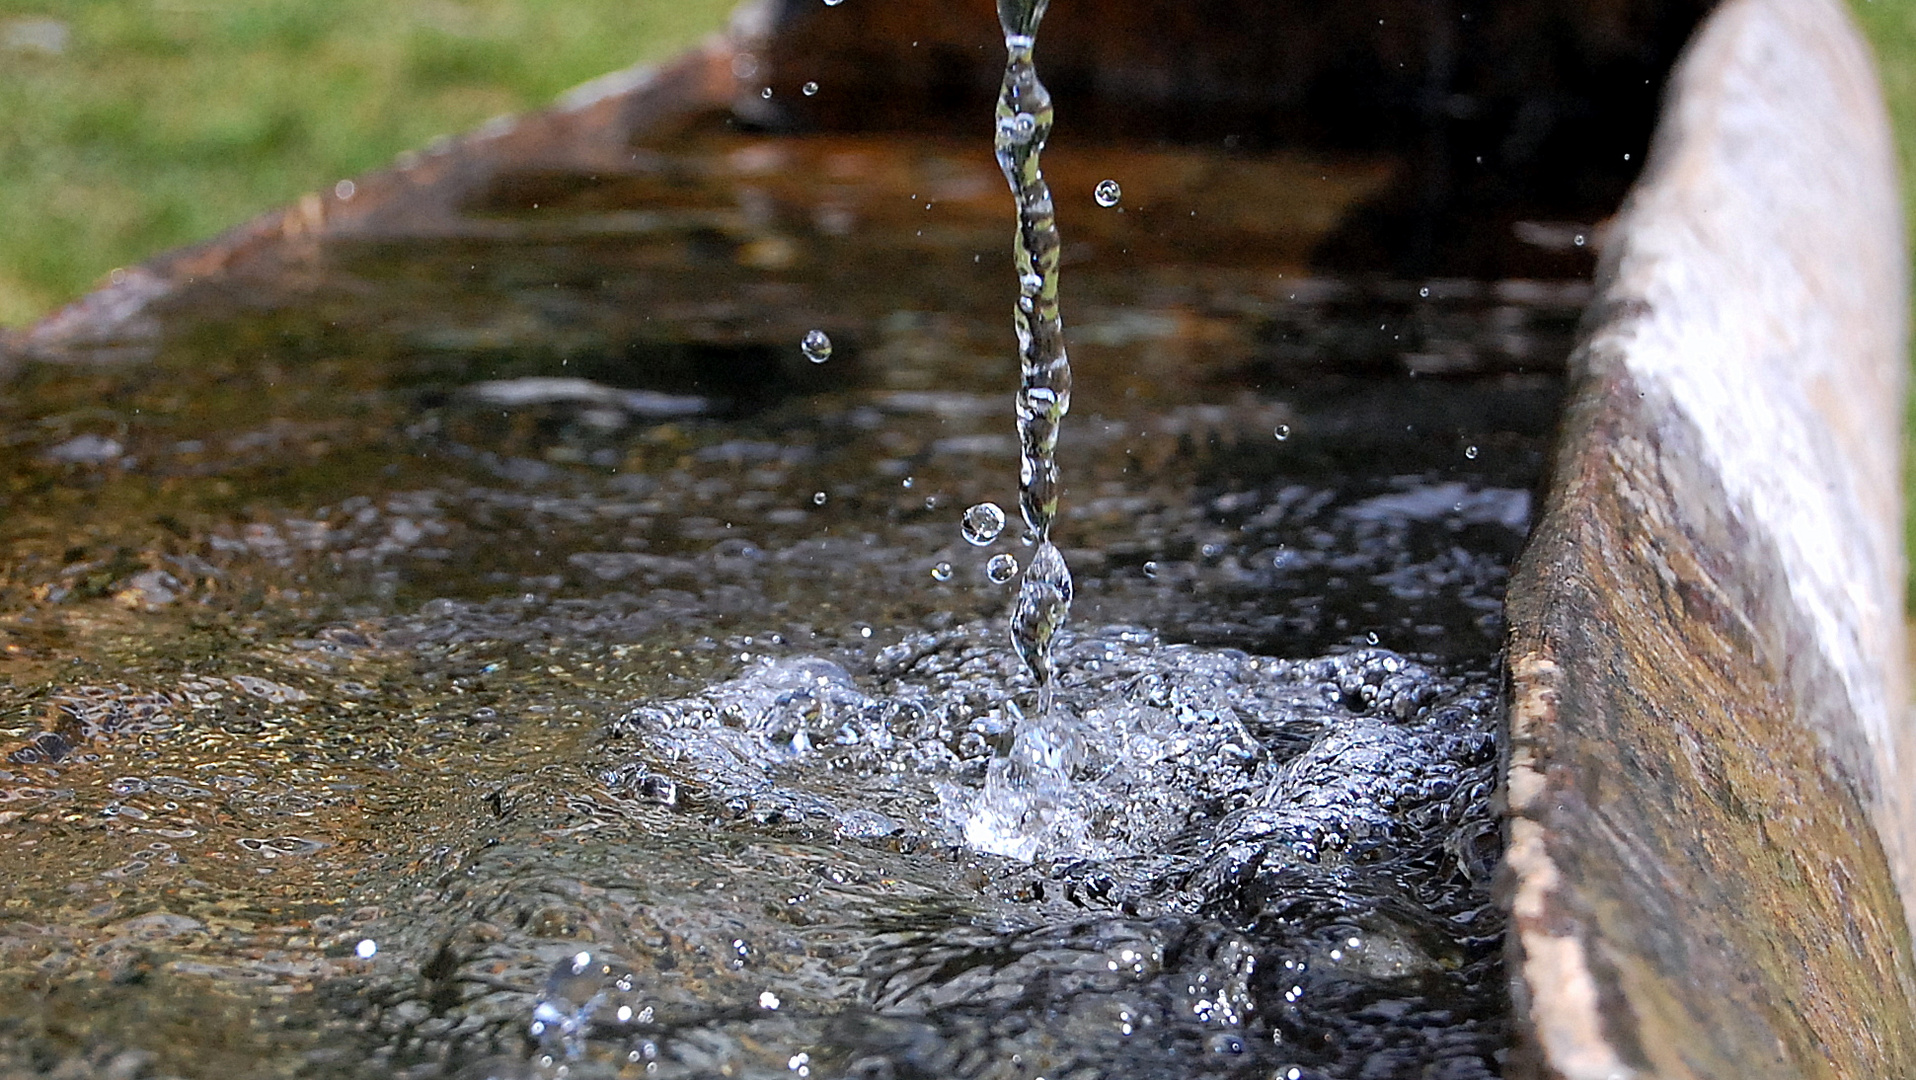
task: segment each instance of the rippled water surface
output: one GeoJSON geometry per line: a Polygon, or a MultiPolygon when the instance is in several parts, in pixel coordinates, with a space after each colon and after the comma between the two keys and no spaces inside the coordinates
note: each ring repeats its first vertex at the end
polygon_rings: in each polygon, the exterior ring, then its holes
{"type": "Polygon", "coordinates": [[[1002,265],[1007,206],[988,153],[933,141],[781,140],[717,132],[638,156],[626,175],[502,182],[451,236],[344,240],[164,299],[134,341],[20,366],[0,399],[0,851],[0,1073],[70,1077],[1473,1077],[1494,1075],[1504,1037],[1499,915],[1490,899],[1501,589],[1529,519],[1578,284],[1330,280],[1304,272],[1308,243],[1368,181],[1361,165],[1247,160],[1232,183],[1268,182],[1265,203],[1195,219],[1220,165],[1199,153],[1060,163],[1067,264],[1078,388],[1059,452],[1067,486],[1056,532],[1078,579],[1072,629],[1060,641],[1062,727],[1013,754],[1011,726],[1035,699],[1002,631],[1009,590],[984,573],[990,555],[1029,556],[1012,529],[982,549],[958,535],[966,506],[1016,500],[1002,265]],[[1123,178],[1126,214],[1100,208],[1072,171],[1123,178]],[[1071,782],[1032,783],[1027,754],[1056,754],[1071,782]],[[814,365],[799,348],[807,329],[829,332],[832,358],[814,365]]]}

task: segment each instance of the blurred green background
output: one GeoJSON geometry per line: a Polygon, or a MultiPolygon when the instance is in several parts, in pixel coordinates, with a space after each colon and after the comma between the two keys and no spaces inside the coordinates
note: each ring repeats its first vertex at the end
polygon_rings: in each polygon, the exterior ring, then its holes
{"type": "Polygon", "coordinates": [[[213,234],[310,191],[387,163],[400,151],[473,128],[494,115],[540,107],[576,84],[636,62],[668,56],[723,26],[732,0],[0,0],[0,325],[20,325],[87,290],[111,269],[213,234]]]}
{"type": "MultiPolygon", "coordinates": [[[[1906,221],[1916,242],[1916,0],[1852,0],[1852,7],[1874,45],[1899,139],[1906,221]]],[[[1905,488],[1905,547],[1912,557],[1906,592],[1906,608],[1916,616],[1916,379],[1913,382],[1906,408],[1904,444],[1905,488]]],[[[1912,303],[1916,305],[1916,273],[1912,273],[1912,303]]],[[[1912,657],[1916,659],[1916,637],[1911,638],[1912,657]]],[[[1912,343],[1912,361],[1916,364],[1916,343],[1912,343]]]]}

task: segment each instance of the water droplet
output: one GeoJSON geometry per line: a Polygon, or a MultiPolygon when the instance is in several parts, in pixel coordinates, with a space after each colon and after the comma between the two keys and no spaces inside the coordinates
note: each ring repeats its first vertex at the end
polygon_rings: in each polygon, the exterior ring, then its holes
{"type": "Polygon", "coordinates": [[[821,330],[813,329],[804,334],[801,344],[801,349],[807,359],[816,364],[821,364],[827,361],[832,354],[833,346],[829,336],[821,330]]]}
{"type": "Polygon", "coordinates": [[[1159,569],[1158,564],[1154,561],[1146,561],[1142,567],[1142,572],[1147,579],[1155,579],[1158,575],[1159,569]]]}
{"type": "Polygon", "coordinates": [[[812,500],[815,505],[823,506],[827,501],[828,497],[826,492],[822,491],[814,492],[812,500]]]}
{"type": "Polygon", "coordinates": [[[808,97],[816,95],[819,89],[819,84],[815,81],[807,81],[801,88],[803,95],[808,97]]]}
{"type": "Polygon", "coordinates": [[[1274,437],[1279,441],[1287,441],[1291,434],[1291,427],[1287,424],[1280,424],[1274,430],[1274,437]]]}
{"type": "Polygon", "coordinates": [[[1011,580],[1016,574],[1018,570],[1017,560],[1010,554],[997,554],[987,561],[985,569],[988,578],[994,583],[1003,584],[1011,580]]]}
{"type": "Polygon", "coordinates": [[[930,574],[933,579],[940,582],[948,581],[952,577],[953,571],[952,564],[942,561],[935,564],[931,569],[930,574]]]}
{"type": "Polygon", "coordinates": [[[1006,519],[1003,510],[993,502],[982,502],[967,509],[962,517],[961,530],[964,540],[975,546],[985,546],[996,540],[1003,530],[1006,519]]]}
{"type": "Polygon", "coordinates": [[[335,184],[334,191],[336,198],[342,201],[349,201],[356,195],[356,183],[350,179],[342,179],[335,184]]]}
{"type": "Polygon", "coordinates": [[[825,6],[837,6],[843,2],[843,0],[824,0],[825,6]]]}
{"type": "Polygon", "coordinates": [[[1366,637],[1367,643],[1374,646],[1380,643],[1379,635],[1374,631],[1368,633],[1366,637]]]}
{"type": "Polygon", "coordinates": [[[761,93],[761,98],[769,100],[773,95],[773,90],[770,86],[762,88],[761,93]]]}
{"type": "Polygon", "coordinates": [[[371,959],[378,953],[378,945],[376,941],[370,938],[360,940],[355,947],[355,954],[361,959],[371,959]]]}
{"type": "Polygon", "coordinates": [[[1013,115],[1004,117],[999,122],[999,140],[1012,145],[1023,145],[1031,142],[1036,133],[1036,119],[1031,113],[1020,112],[1013,115]]]}
{"type": "Polygon", "coordinates": [[[1586,238],[1584,234],[1578,233],[1573,238],[1573,242],[1576,247],[1583,247],[1586,243],[1586,238]]]}
{"type": "Polygon", "coordinates": [[[779,997],[773,992],[768,990],[761,993],[758,999],[758,1003],[761,1008],[769,1010],[777,1010],[781,1004],[779,997]]]}
{"type": "Polygon", "coordinates": [[[915,481],[914,477],[908,476],[902,480],[902,488],[909,489],[914,486],[915,481]]]}
{"type": "Polygon", "coordinates": [[[1043,278],[1035,273],[1022,275],[1020,279],[1020,295],[1026,297],[1035,297],[1042,291],[1043,283],[1043,278]]]}
{"type": "Polygon", "coordinates": [[[1099,182],[1094,189],[1094,198],[1099,206],[1108,208],[1117,205],[1122,197],[1122,190],[1120,185],[1116,180],[1106,179],[1099,182]]]}
{"type": "Polygon", "coordinates": [[[1420,298],[1428,298],[1430,294],[1430,289],[1428,286],[1420,287],[1419,294],[1420,298]]]}
{"type": "Polygon", "coordinates": [[[1475,460],[1478,456],[1478,448],[1473,445],[1465,447],[1464,456],[1468,459],[1475,460]]]}

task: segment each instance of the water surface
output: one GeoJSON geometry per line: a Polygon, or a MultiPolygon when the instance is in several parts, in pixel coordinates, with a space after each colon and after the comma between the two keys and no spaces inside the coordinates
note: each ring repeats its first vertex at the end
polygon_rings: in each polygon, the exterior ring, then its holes
{"type": "Polygon", "coordinates": [[[1017,495],[1001,264],[1008,199],[987,155],[943,140],[776,139],[716,130],[641,152],[623,175],[510,177],[474,199],[459,235],[346,239],[173,294],[129,346],[23,365],[1,397],[0,844],[11,854],[0,912],[0,1072],[68,1076],[1262,1077],[1493,1076],[1504,1037],[1500,918],[1490,900],[1497,643],[1504,573],[1522,538],[1559,394],[1555,371],[1584,292],[1578,283],[1339,280],[1308,273],[1309,246],[1377,176],[1365,162],[1054,150],[1078,377],[1055,536],[1075,569],[1074,630],[1060,637],[1060,701],[1089,734],[1071,754],[1071,781],[1012,824],[1032,861],[981,854],[963,841],[975,791],[1035,693],[1003,636],[1009,590],[984,576],[989,554],[1028,555],[1011,529],[990,549],[960,540],[963,508],[1017,495]],[[1106,174],[1123,180],[1122,210],[1096,207],[1091,189],[1106,174]],[[799,348],[807,329],[832,335],[832,359],[812,365],[799,348]]]}

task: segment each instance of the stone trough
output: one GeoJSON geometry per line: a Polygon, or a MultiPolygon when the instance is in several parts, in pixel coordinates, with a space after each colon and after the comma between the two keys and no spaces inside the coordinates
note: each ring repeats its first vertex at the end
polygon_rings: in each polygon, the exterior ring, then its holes
{"type": "Polygon", "coordinates": [[[1906,364],[1906,267],[1891,141],[1868,54],[1837,3],[1725,3],[1700,32],[1676,73],[1649,165],[1607,234],[1546,510],[1511,586],[1509,832],[1516,984],[1528,1024],[1531,1074],[1568,1077],[1896,1077],[1916,1070],[1909,914],[1916,896],[1916,747],[1906,704],[1899,452],[1906,364]]]}
{"type": "MultiPolygon", "coordinates": [[[[1039,57],[1060,100],[1059,169],[1083,181],[1108,162],[1181,144],[1301,148],[1345,165],[1323,221],[1161,227],[1146,244],[1229,254],[1238,241],[1287,266],[1425,280],[1575,278],[1600,251],[1541,515],[1507,591],[1509,713],[1504,870],[1515,1043],[1503,1067],[1516,1080],[1916,1076],[1916,744],[1906,701],[1900,448],[1907,348],[1907,269],[1889,133],[1869,55],[1837,0],[1728,0],[1720,5],[1592,0],[1554,4],[1224,4],[1200,20],[1186,3],[1057,4],[1039,57]]],[[[674,62],[588,83],[552,110],[439,145],[195,247],[153,259],[0,345],[0,364],[146,356],[172,303],[190,291],[198,310],[266,308],[324,270],[326,244],[343,239],[464,242],[502,234],[488,207],[535,207],[629,172],[633,146],[724,110],[735,127],[774,132],[974,134],[987,114],[1000,58],[987,5],[796,1],[746,4],[729,34],[674,62]]],[[[771,359],[739,378],[808,387],[836,377],[771,359]]],[[[722,330],[742,350],[761,332],[795,342],[804,312],[789,326],[722,330]]],[[[776,269],[791,253],[767,241],[738,255],[776,269]]],[[[600,232],[639,225],[607,213],[600,232]]]]}

